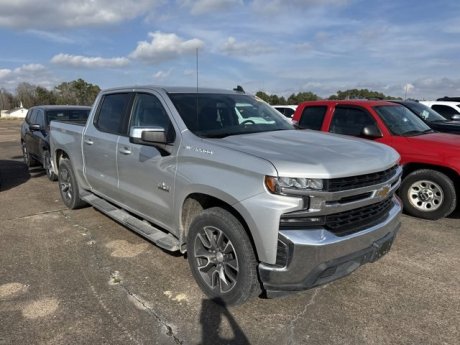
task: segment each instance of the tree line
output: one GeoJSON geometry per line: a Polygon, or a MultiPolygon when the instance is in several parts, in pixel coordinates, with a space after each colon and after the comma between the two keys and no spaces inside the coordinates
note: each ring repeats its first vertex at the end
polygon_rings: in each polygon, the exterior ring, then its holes
{"type": "Polygon", "coordinates": [[[87,82],[82,79],[78,79],[70,82],[64,82],[56,86],[51,91],[41,86],[29,84],[25,82],[18,84],[14,94],[0,87],[0,110],[8,110],[16,108],[22,103],[23,107],[28,108],[37,105],[92,105],[96,97],[100,90],[100,87],[87,82]]]}
{"type": "MultiPolygon", "coordinates": [[[[307,101],[313,101],[323,99],[316,94],[311,92],[300,92],[296,94],[292,94],[287,98],[273,94],[270,95],[262,91],[258,91],[255,95],[272,105],[297,105],[302,102],[307,101]]],[[[358,99],[378,99],[382,100],[391,99],[402,99],[399,97],[388,96],[380,92],[370,90],[366,89],[351,89],[343,91],[339,90],[336,94],[330,96],[326,99],[333,100],[358,99]]]]}
{"type": "MultiPolygon", "coordinates": [[[[96,97],[100,90],[99,86],[87,82],[82,79],[78,79],[70,82],[64,82],[56,86],[51,91],[45,88],[37,85],[33,85],[25,82],[19,84],[16,89],[14,94],[0,87],[0,110],[9,110],[20,106],[21,102],[26,109],[36,105],[42,105],[46,104],[51,105],[58,104],[63,105],[67,104],[76,105],[92,105],[96,97]]],[[[296,105],[305,101],[312,101],[322,99],[318,95],[312,92],[300,92],[293,94],[286,98],[275,94],[270,95],[262,91],[258,91],[255,95],[272,105],[296,105]]],[[[337,93],[328,97],[329,100],[358,99],[398,99],[397,97],[387,96],[380,92],[364,89],[350,89],[343,91],[339,90],[337,93]]]]}

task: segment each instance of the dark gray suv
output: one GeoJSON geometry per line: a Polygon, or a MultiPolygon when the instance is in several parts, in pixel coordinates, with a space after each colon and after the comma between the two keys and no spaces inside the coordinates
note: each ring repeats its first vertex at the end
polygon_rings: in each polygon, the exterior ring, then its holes
{"type": "Polygon", "coordinates": [[[50,122],[54,120],[61,121],[86,123],[91,107],[85,106],[66,106],[44,105],[30,108],[21,127],[21,143],[24,160],[28,167],[42,165],[46,171],[47,176],[50,180],[55,181],[57,177],[51,168],[50,162],[49,135],[49,128],[50,122]]]}

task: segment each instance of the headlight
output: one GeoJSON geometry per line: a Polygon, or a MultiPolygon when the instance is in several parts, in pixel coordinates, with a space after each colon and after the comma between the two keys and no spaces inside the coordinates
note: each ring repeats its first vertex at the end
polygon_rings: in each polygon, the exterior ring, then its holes
{"type": "Polygon", "coordinates": [[[281,177],[265,176],[265,184],[267,188],[271,193],[278,194],[286,195],[293,194],[305,194],[300,192],[305,192],[311,190],[319,191],[323,189],[323,179],[298,178],[286,177],[281,177]]]}

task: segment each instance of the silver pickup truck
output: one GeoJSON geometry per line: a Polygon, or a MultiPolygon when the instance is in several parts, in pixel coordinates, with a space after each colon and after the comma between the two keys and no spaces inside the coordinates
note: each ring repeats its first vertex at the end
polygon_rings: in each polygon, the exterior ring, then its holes
{"type": "Polygon", "coordinates": [[[85,126],[55,122],[51,122],[51,146],[53,170],[58,175],[61,197],[71,210],[89,204],[166,250],[186,252],[192,273],[198,284],[207,295],[228,304],[239,304],[262,292],[272,297],[310,288],[341,278],[365,263],[375,261],[388,251],[400,226],[401,205],[394,193],[400,183],[401,171],[398,154],[387,146],[363,140],[311,131],[298,131],[281,115],[264,102],[243,92],[203,89],[146,86],[103,90],[98,96],[85,126]]]}

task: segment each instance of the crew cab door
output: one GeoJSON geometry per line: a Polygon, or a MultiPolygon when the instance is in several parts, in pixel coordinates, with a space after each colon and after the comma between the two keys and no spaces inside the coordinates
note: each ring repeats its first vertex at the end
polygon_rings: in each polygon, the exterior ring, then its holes
{"type": "Polygon", "coordinates": [[[83,154],[85,165],[85,174],[87,181],[95,193],[117,201],[120,196],[118,188],[117,151],[117,146],[120,135],[126,135],[126,125],[131,102],[133,94],[128,92],[104,95],[97,110],[93,122],[88,122],[86,130],[83,135],[83,154]]]}
{"type": "MultiPolygon", "coordinates": [[[[120,192],[123,196],[124,204],[131,210],[149,220],[170,230],[173,218],[174,183],[177,163],[178,140],[167,147],[160,147],[131,143],[128,136],[121,136],[118,142],[117,153],[120,192]]],[[[144,93],[138,92],[134,99],[128,131],[133,127],[161,127],[168,131],[167,135],[174,142],[175,132],[165,104],[163,103],[160,95],[153,93],[144,93]]]]}
{"type": "Polygon", "coordinates": [[[36,109],[36,116],[32,117],[33,121],[32,124],[39,125],[40,129],[30,130],[29,132],[30,136],[29,137],[29,153],[41,162],[42,160],[42,149],[43,145],[48,145],[44,144],[46,137],[46,127],[44,109],[36,109]]]}

